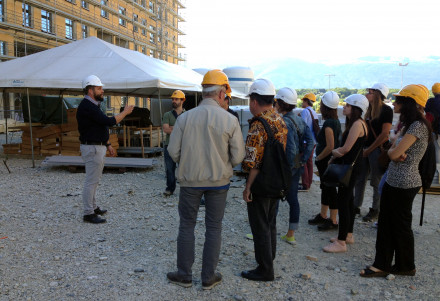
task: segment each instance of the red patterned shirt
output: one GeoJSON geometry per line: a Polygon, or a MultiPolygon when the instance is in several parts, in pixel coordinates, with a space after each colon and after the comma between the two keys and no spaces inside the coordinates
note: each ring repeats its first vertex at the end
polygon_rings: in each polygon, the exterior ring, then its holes
{"type": "Polygon", "coordinates": [[[247,136],[245,149],[246,153],[242,166],[243,170],[247,172],[253,168],[260,169],[261,167],[264,151],[264,149],[268,136],[262,123],[258,120],[254,121],[256,117],[261,117],[265,119],[270,126],[274,135],[275,139],[279,141],[286,147],[287,137],[288,130],[282,116],[275,112],[273,108],[255,116],[249,120],[250,126],[247,136]]]}

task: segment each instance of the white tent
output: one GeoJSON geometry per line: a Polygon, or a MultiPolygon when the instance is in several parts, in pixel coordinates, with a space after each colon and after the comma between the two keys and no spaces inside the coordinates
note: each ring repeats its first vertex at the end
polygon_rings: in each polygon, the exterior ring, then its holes
{"type": "Polygon", "coordinates": [[[125,95],[149,97],[170,95],[176,89],[196,92],[201,91],[202,76],[196,72],[186,68],[150,57],[138,52],[116,46],[94,37],[91,37],[10,61],[0,63],[0,88],[12,88],[11,91],[27,88],[32,91],[39,90],[48,93],[52,92],[65,94],[77,92],[82,93],[81,80],[88,75],[93,74],[97,75],[105,85],[104,89],[107,95],[125,95]]]}

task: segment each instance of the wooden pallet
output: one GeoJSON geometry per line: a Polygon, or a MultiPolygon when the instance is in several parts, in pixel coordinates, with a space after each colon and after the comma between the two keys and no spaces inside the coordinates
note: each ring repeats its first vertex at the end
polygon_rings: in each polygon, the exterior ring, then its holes
{"type": "MultiPolygon", "coordinates": [[[[156,159],[132,158],[110,157],[105,157],[104,167],[125,168],[150,168],[158,163],[156,159]]],[[[42,163],[42,165],[57,166],[86,166],[81,156],[62,156],[54,156],[46,157],[42,163]]]]}

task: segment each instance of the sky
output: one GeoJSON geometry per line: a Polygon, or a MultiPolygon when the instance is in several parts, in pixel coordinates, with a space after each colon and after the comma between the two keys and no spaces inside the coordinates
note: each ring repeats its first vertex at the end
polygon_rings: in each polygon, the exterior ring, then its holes
{"type": "Polygon", "coordinates": [[[438,18],[440,3],[436,0],[370,0],[366,1],[356,0],[224,0],[220,1],[204,0],[181,0],[187,8],[179,11],[186,21],[179,25],[187,35],[181,37],[181,42],[186,48],[180,50],[186,57],[186,66],[190,68],[222,68],[230,66],[252,66],[267,60],[289,58],[295,58],[313,62],[323,62],[329,64],[349,63],[357,58],[368,56],[390,57],[398,61],[418,60],[428,56],[440,56],[440,42],[438,38],[440,25],[438,18]]]}

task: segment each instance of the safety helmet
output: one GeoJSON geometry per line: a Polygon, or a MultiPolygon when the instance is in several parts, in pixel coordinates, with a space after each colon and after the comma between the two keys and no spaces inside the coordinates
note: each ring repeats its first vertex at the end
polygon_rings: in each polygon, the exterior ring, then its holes
{"type": "Polygon", "coordinates": [[[303,100],[307,99],[311,101],[311,102],[315,102],[316,100],[316,95],[313,93],[307,93],[307,95],[306,93],[302,99],[303,100]]]}
{"type": "Polygon", "coordinates": [[[389,93],[389,89],[385,84],[381,83],[375,83],[371,88],[367,88],[370,89],[377,90],[381,92],[381,94],[385,97],[383,98],[387,98],[387,97],[389,93]]]}
{"type": "Polygon", "coordinates": [[[274,96],[276,93],[275,88],[272,82],[266,79],[256,79],[252,84],[249,89],[248,95],[246,96],[250,96],[253,92],[254,93],[264,96],[274,96]]]}
{"type": "Polygon", "coordinates": [[[279,89],[275,97],[275,99],[284,101],[286,103],[290,105],[297,105],[297,92],[293,89],[286,87],[279,89]]]}
{"type": "Polygon", "coordinates": [[[208,71],[204,76],[201,84],[204,85],[213,85],[226,86],[227,88],[226,93],[230,93],[231,91],[227,75],[225,73],[218,69],[208,71]]]}
{"type": "Polygon", "coordinates": [[[369,105],[369,102],[365,95],[359,94],[353,94],[349,96],[345,99],[345,101],[346,103],[352,105],[350,106],[355,106],[360,108],[364,114],[367,110],[369,105]]]}
{"type": "Polygon", "coordinates": [[[418,84],[411,84],[402,88],[398,93],[395,93],[392,95],[397,96],[408,97],[414,99],[417,104],[423,107],[425,107],[426,104],[429,97],[429,91],[424,85],[418,84]]]}
{"type": "Polygon", "coordinates": [[[173,92],[171,96],[171,98],[176,98],[185,100],[185,96],[184,92],[181,91],[181,90],[177,90],[173,92]]]}
{"type": "Polygon", "coordinates": [[[97,76],[94,75],[90,75],[88,76],[82,80],[82,87],[83,89],[87,87],[88,86],[100,86],[100,87],[104,86],[101,81],[97,76]]]}
{"type": "Polygon", "coordinates": [[[328,107],[332,109],[337,109],[339,104],[339,97],[337,93],[333,91],[328,91],[322,96],[321,101],[328,107]]]}
{"type": "Polygon", "coordinates": [[[435,83],[432,87],[432,93],[435,94],[440,94],[440,83],[435,83]]]}

